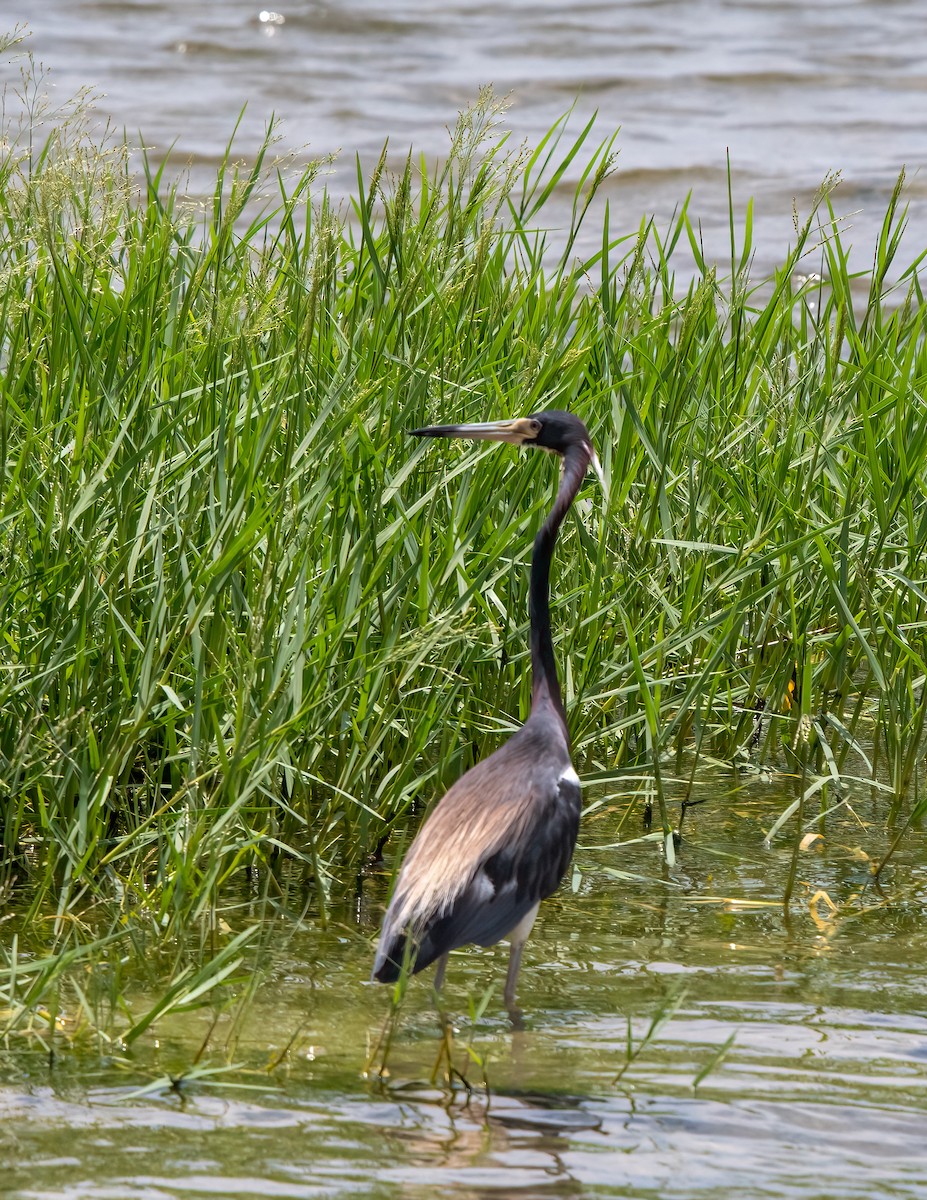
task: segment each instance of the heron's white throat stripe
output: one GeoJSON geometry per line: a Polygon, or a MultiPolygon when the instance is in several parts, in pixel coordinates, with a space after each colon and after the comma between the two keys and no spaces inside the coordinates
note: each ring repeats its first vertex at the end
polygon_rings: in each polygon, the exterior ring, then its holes
{"type": "Polygon", "coordinates": [[[570,764],[563,772],[559,778],[568,782],[580,785],[580,780],[574,768],[570,764]]]}

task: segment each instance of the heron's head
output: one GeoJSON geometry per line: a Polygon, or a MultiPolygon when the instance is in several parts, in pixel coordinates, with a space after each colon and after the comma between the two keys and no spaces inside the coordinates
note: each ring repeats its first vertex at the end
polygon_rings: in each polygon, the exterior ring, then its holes
{"type": "Polygon", "coordinates": [[[523,418],[473,424],[429,426],[411,431],[414,436],[460,438],[499,441],[529,447],[539,447],[564,457],[571,451],[584,451],[593,465],[598,471],[598,463],[587,428],[579,418],[564,410],[546,410],[523,418]]]}

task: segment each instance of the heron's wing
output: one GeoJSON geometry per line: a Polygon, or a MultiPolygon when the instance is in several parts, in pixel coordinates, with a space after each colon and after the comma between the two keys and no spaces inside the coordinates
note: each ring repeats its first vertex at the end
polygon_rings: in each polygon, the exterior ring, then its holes
{"type": "Polygon", "coordinates": [[[428,819],[411,847],[385,920],[374,968],[374,978],[386,982],[396,978],[410,937],[416,945],[414,971],[420,970],[445,953],[471,941],[488,946],[506,936],[537,903],[555,891],[569,863],[576,840],[580,809],[580,784],[566,758],[566,766],[537,758],[525,760],[516,776],[510,755],[497,752],[458,781],[428,819]]]}
{"type": "Polygon", "coordinates": [[[544,805],[537,804],[532,827],[517,835],[479,866],[469,884],[446,915],[438,920],[422,942],[422,951],[430,940],[437,942],[439,947],[434,957],[468,943],[489,946],[507,936],[536,905],[555,891],[568,867],[577,838],[580,809],[580,787],[574,777],[560,779],[544,805]]]}

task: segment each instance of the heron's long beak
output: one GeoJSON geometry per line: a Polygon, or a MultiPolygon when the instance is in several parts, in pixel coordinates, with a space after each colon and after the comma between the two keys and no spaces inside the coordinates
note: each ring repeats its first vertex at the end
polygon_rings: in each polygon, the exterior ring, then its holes
{"type": "Polygon", "coordinates": [[[457,425],[439,425],[421,428],[410,431],[413,436],[453,438],[452,437],[480,440],[502,441],[518,445],[537,436],[537,428],[528,418],[519,418],[511,420],[457,425]]]}

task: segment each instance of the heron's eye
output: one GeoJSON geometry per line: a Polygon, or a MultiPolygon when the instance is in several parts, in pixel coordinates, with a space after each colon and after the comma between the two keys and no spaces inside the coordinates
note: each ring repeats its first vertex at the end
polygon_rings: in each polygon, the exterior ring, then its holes
{"type": "Polygon", "coordinates": [[[542,427],[541,423],[538,421],[533,419],[529,422],[532,435],[536,437],[540,434],[542,427]]]}

